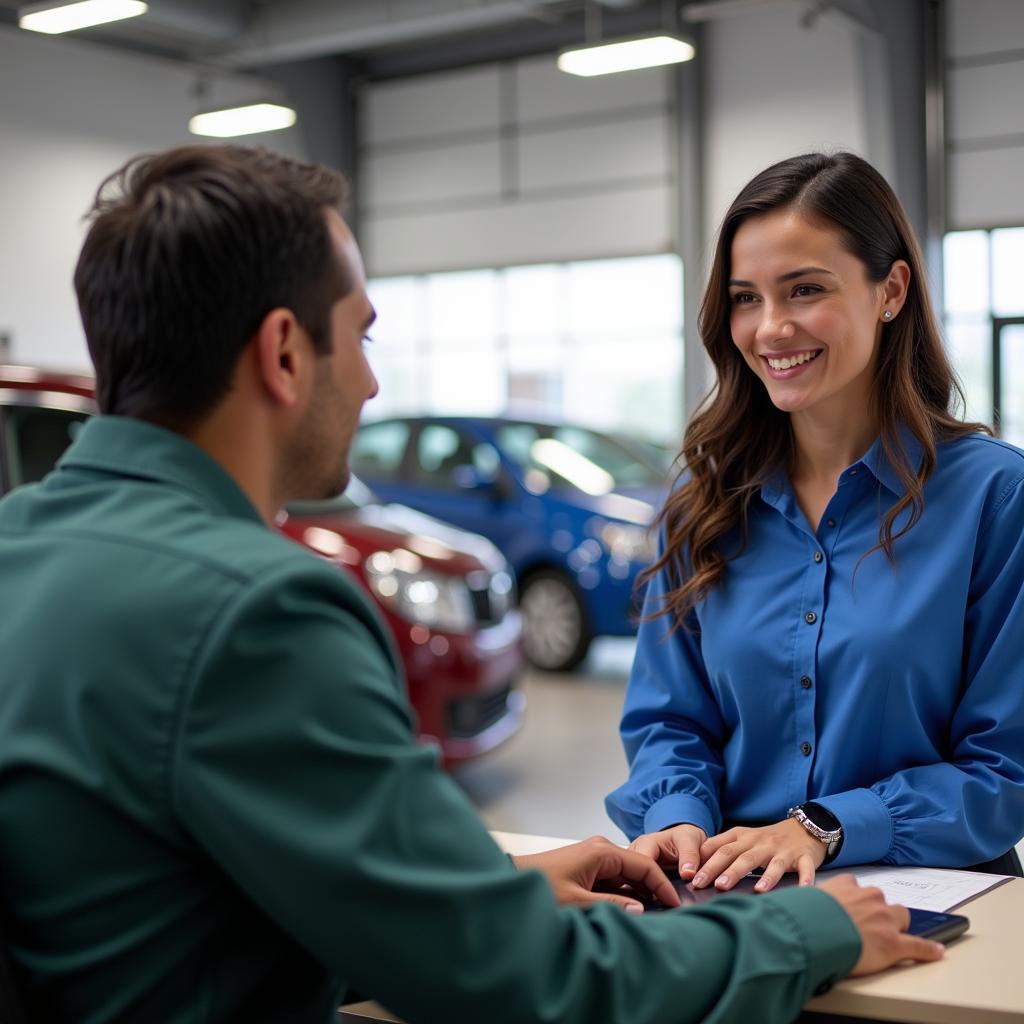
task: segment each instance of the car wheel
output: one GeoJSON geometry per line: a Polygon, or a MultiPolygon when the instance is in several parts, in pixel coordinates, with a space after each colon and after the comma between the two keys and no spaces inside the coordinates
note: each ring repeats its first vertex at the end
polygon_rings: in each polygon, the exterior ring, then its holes
{"type": "Polygon", "coordinates": [[[526,577],[520,588],[520,610],[524,619],[523,642],[526,657],[535,667],[549,671],[568,671],[578,666],[585,656],[592,639],[578,592],[571,580],[562,573],[555,570],[540,570],[526,577]]]}

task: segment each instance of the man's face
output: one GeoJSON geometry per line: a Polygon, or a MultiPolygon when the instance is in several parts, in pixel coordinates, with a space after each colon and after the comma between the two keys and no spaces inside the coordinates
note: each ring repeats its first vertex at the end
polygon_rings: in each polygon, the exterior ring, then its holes
{"type": "Polygon", "coordinates": [[[340,216],[332,210],[326,214],[335,254],[353,285],[348,294],[332,307],[329,324],[331,351],[316,357],[315,377],[312,395],[295,437],[290,467],[284,468],[293,478],[292,499],[321,499],[335,496],[345,489],[349,480],[348,455],[358,424],[363,404],[377,393],[378,385],[363,348],[367,330],[375,318],[375,313],[366,293],[365,273],[356,241],[340,216]]]}

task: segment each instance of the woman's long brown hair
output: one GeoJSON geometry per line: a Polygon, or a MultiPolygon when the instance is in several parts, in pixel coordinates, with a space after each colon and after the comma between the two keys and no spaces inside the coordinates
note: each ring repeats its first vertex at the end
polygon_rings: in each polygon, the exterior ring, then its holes
{"type": "Polygon", "coordinates": [[[865,265],[870,281],[885,281],[895,260],[905,260],[912,271],[906,300],[895,321],[883,325],[872,396],[883,450],[905,487],[905,493],[882,518],[877,546],[894,562],[894,542],[916,524],[923,511],[923,487],[935,467],[937,442],[980,431],[990,432],[984,425],[959,421],[954,412],[963,407],[963,394],[946,355],[930,300],[921,250],[901,204],[884,178],[868,163],[851,153],[811,154],[788,159],[763,170],[740,191],[724,218],[699,316],[701,339],[716,369],[717,382],[684,432],[680,480],[657,519],[666,536],[662,556],[640,576],[642,582],[664,569],[670,584],[661,608],[655,614],[672,614],[675,626],[686,623],[695,606],[723,579],[729,562],[746,544],[750,504],[769,475],[792,464],[793,440],[789,417],[773,405],[764,386],[744,362],[731,337],[729,283],[732,242],[739,227],[749,218],[789,207],[836,230],[845,248],[865,265]],[[912,466],[899,437],[902,424],[922,445],[921,465],[912,466]],[[897,530],[896,521],[909,507],[909,514],[897,530]]]}

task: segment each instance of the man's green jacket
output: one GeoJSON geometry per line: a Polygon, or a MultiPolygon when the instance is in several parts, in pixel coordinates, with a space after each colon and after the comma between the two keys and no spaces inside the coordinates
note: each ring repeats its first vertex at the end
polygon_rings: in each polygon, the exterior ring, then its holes
{"type": "Polygon", "coordinates": [[[558,907],[542,874],[513,869],[429,749],[417,744],[392,649],[375,612],[345,574],[268,529],[234,481],[208,456],[177,434],[131,419],[99,417],[90,422],[46,481],[19,489],[0,503],[0,894],[8,940],[35,1020],[80,1022],[329,1022],[348,987],[380,1001],[410,1022],[601,1022],[790,1021],[817,987],[848,972],[860,952],[856,929],[831,897],[813,888],[722,900],[684,911],[631,916],[607,904],[588,911],[558,907]]]}

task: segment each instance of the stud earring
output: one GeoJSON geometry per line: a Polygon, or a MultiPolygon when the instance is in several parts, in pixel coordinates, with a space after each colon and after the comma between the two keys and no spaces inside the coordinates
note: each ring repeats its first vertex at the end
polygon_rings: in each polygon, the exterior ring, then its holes
{"type": "Polygon", "coordinates": [[[883,314],[883,320],[890,321],[894,317],[894,313],[890,310],[886,310],[883,314]]]}

